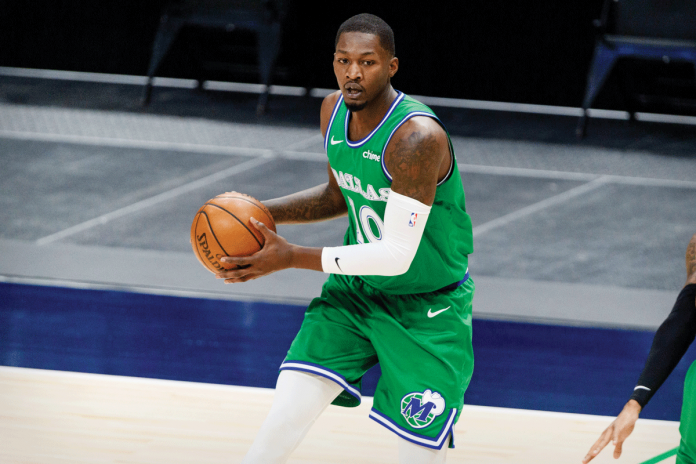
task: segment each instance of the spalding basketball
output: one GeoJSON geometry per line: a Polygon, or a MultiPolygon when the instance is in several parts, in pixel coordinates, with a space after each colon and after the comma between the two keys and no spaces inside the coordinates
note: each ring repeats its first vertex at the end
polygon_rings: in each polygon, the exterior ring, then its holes
{"type": "Polygon", "coordinates": [[[217,196],[207,202],[199,209],[194,218],[191,229],[191,242],[194,253],[200,262],[209,270],[214,273],[235,268],[235,265],[221,263],[220,258],[227,256],[248,256],[260,250],[264,246],[264,236],[251,225],[250,218],[253,217],[264,224],[271,230],[276,231],[275,224],[270,212],[261,202],[251,196],[236,192],[228,192],[217,196]]]}

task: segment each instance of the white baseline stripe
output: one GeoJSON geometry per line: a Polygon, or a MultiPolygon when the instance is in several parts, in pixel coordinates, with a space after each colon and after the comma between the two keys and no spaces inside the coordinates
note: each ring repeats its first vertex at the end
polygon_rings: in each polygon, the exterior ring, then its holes
{"type": "MultiPolygon", "coordinates": [[[[222,91],[226,91],[246,93],[261,94],[266,90],[266,86],[262,84],[243,83],[216,81],[205,81],[202,86],[205,90],[222,91]]],[[[283,86],[271,85],[268,90],[271,95],[303,96],[307,94],[307,89],[302,87],[288,86],[283,86]]]]}
{"type": "Polygon", "coordinates": [[[25,68],[7,67],[0,67],[0,75],[14,77],[24,77],[74,81],[87,82],[108,83],[138,85],[145,85],[147,81],[147,76],[124,75],[100,73],[84,72],[53,70],[25,68]]]}
{"type": "Polygon", "coordinates": [[[603,186],[609,182],[608,176],[603,176],[587,183],[566,191],[560,194],[550,197],[538,202],[473,228],[473,233],[474,237],[479,236],[489,231],[506,225],[512,222],[555,205],[562,203],[603,186]]]}
{"type": "Polygon", "coordinates": [[[582,116],[582,108],[528,104],[499,102],[461,99],[412,95],[413,98],[429,106],[435,106],[453,108],[474,109],[498,111],[504,111],[543,114],[569,116],[582,116]]]}
{"type": "MultiPolygon", "coordinates": [[[[474,109],[578,117],[582,115],[582,108],[572,107],[502,102],[423,96],[412,96],[427,105],[454,108],[474,109]]],[[[134,85],[146,85],[147,76],[124,75],[84,72],[7,67],[6,67],[0,67],[0,75],[15,77],[22,77],[134,85]]],[[[204,81],[203,89],[252,93],[259,94],[265,90],[265,85],[232,82],[204,81]]],[[[647,122],[670,123],[696,125],[696,117],[653,113],[635,113],[636,119],[647,122]]],[[[188,79],[153,77],[153,86],[161,87],[194,88],[198,85],[197,81],[188,79]]],[[[629,112],[589,108],[588,117],[594,118],[628,120],[629,112]]],[[[269,93],[279,95],[304,96],[308,89],[300,87],[270,85],[269,93]]],[[[310,97],[323,98],[337,89],[312,88],[308,90],[310,97]]]]}
{"type": "Polygon", "coordinates": [[[37,245],[42,246],[78,233],[97,226],[105,224],[120,217],[145,209],[172,198],[208,185],[213,182],[219,181],[240,173],[254,168],[269,162],[273,159],[269,156],[255,158],[227,169],[202,178],[122,208],[76,225],[53,234],[41,238],[36,241],[37,245]]]}
{"type": "Polygon", "coordinates": [[[636,120],[649,122],[672,123],[694,125],[696,125],[696,117],[694,116],[673,115],[665,114],[641,113],[635,113],[636,120]]]}

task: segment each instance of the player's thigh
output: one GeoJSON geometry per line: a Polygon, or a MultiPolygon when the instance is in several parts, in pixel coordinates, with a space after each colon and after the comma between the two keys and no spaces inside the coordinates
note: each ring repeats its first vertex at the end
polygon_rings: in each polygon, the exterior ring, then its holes
{"type": "Polygon", "coordinates": [[[473,373],[473,358],[471,320],[472,303],[474,287],[472,282],[467,282],[454,291],[428,294],[419,297],[402,299],[391,307],[388,315],[373,324],[374,331],[371,337],[377,351],[382,373],[374,399],[375,420],[388,421],[403,433],[404,438],[423,437],[441,442],[456,421],[462,408],[464,394],[473,373]]]}
{"type": "Polygon", "coordinates": [[[361,313],[360,302],[355,300],[348,290],[330,285],[325,285],[321,296],[313,300],[306,312],[303,323],[280,369],[292,369],[310,372],[327,377],[344,386],[346,393],[340,396],[336,403],[347,406],[355,406],[360,403],[362,376],[378,362],[375,349],[365,333],[361,313]]]}

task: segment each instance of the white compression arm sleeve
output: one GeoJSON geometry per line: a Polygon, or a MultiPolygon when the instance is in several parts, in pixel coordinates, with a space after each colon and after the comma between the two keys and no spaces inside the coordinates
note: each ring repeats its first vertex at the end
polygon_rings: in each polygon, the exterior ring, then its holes
{"type": "Polygon", "coordinates": [[[392,191],[389,195],[384,216],[384,229],[380,241],[373,243],[323,248],[322,255],[322,267],[324,272],[328,273],[350,275],[374,275],[393,276],[405,273],[409,268],[415,256],[422,237],[431,207],[411,198],[392,191]]]}

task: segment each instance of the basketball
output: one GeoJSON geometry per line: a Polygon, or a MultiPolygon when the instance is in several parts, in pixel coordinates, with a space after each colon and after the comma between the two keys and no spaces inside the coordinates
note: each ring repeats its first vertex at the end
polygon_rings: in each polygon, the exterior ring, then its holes
{"type": "Polygon", "coordinates": [[[263,247],[265,239],[261,233],[255,229],[250,220],[251,216],[265,224],[270,230],[277,231],[271,214],[261,202],[251,196],[236,192],[228,192],[217,196],[205,203],[197,212],[192,223],[190,240],[195,255],[205,268],[214,273],[235,268],[235,265],[222,263],[219,259],[225,256],[231,256],[235,257],[252,255],[263,247]]]}

